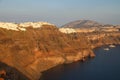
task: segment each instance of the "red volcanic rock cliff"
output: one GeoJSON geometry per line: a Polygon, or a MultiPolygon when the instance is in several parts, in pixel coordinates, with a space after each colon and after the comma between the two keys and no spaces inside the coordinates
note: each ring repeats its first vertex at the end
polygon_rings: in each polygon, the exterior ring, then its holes
{"type": "MultiPolygon", "coordinates": [[[[57,27],[56,27],[52,25],[42,25],[43,27],[38,28],[28,27],[27,26],[26,31],[20,31],[8,30],[1,28],[0,29],[0,62],[1,62],[8,65],[6,66],[12,67],[13,71],[14,69],[16,70],[26,77],[27,77],[26,80],[37,80],[40,78],[41,72],[42,72],[59,64],[69,63],[80,60],[85,60],[88,56],[93,57],[95,56],[92,50],[92,47],[90,46],[96,46],[98,39],[94,40],[96,41],[90,39],[89,41],[87,34],[78,33],[66,34],[60,32],[57,27]]],[[[110,39],[109,39],[112,34],[106,33],[110,35],[106,37],[110,43],[108,44],[112,43],[111,41],[110,39]]],[[[102,40],[103,38],[100,39],[99,43],[104,44],[102,40]]],[[[113,35],[112,39],[116,39],[116,35],[113,35]]],[[[117,40],[118,42],[116,44],[120,41],[120,38],[118,39],[117,40]]],[[[120,37],[119,33],[117,37],[120,37]]],[[[93,34],[89,34],[90,35],[89,38],[93,34]]],[[[117,41],[115,40],[113,40],[112,41],[115,42],[117,41]]],[[[5,70],[4,69],[3,66],[1,69],[5,70]]],[[[10,71],[6,69],[6,73],[8,71],[10,71]]],[[[17,74],[15,75],[19,75],[21,74],[17,74]]],[[[19,80],[21,79],[16,79],[19,80]]]]}

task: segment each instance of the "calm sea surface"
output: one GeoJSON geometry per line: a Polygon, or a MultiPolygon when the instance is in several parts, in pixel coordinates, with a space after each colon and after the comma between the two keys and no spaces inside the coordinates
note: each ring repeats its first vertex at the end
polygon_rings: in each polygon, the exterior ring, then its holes
{"type": "Polygon", "coordinates": [[[110,48],[110,50],[104,50],[105,47],[109,47],[107,46],[99,48],[98,48],[94,50],[94,51],[96,55],[96,57],[92,59],[88,59],[87,61],[83,62],[77,62],[65,65],[60,65],[47,71],[43,73],[42,80],[120,80],[120,46],[116,46],[115,48],[110,48]]]}

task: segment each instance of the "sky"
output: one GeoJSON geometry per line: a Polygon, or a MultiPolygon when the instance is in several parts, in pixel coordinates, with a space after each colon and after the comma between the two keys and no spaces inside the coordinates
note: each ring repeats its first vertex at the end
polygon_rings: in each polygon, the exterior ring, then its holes
{"type": "Polygon", "coordinates": [[[0,21],[5,22],[13,22],[17,23],[24,22],[31,22],[44,21],[52,23],[58,26],[61,26],[69,22],[77,20],[93,20],[101,23],[108,24],[120,24],[120,0],[0,0],[0,21]]]}

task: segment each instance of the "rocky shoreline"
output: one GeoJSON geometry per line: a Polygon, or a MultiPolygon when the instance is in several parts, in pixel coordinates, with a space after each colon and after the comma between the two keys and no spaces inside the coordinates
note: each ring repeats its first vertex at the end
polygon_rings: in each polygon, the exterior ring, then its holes
{"type": "MultiPolygon", "coordinates": [[[[55,65],[45,70],[45,71],[58,65],[63,64],[67,64],[78,61],[84,61],[88,58],[94,58],[96,56],[94,52],[92,51],[95,49],[102,46],[116,45],[120,45],[120,42],[115,42],[111,43],[107,43],[105,44],[94,45],[94,47],[92,46],[91,45],[92,49],[87,49],[80,52],[73,56],[74,55],[70,56],[65,56],[66,58],[65,59],[61,57],[62,58],[58,57],[60,58],[49,58],[54,61],[55,61],[59,60],[58,61],[57,65],[55,65]]],[[[48,58],[48,60],[49,60],[49,59],[48,58]]],[[[44,71],[43,70],[43,72],[44,72],[44,71]]]]}
{"type": "MultiPolygon", "coordinates": [[[[96,33],[98,32],[88,33],[75,33],[67,34],[60,32],[58,28],[55,26],[51,25],[45,25],[37,29],[36,28],[28,27],[27,26],[26,31],[16,31],[4,29],[0,28],[0,62],[1,62],[8,65],[10,68],[11,66],[14,72],[14,69],[19,71],[23,76],[27,77],[26,80],[39,80],[42,73],[43,72],[58,65],[63,64],[68,64],[77,61],[85,61],[88,57],[92,58],[96,56],[95,55],[93,51],[96,47],[99,47],[104,45],[115,44],[120,44],[120,32],[106,33],[107,32],[96,33]]],[[[5,69],[4,67],[0,67],[0,70],[4,70],[9,73],[9,69],[5,69]]],[[[16,76],[20,74],[15,74],[16,76]]],[[[17,80],[22,80],[18,78],[17,80]]],[[[7,73],[8,74],[12,76],[11,74],[7,73]]]]}

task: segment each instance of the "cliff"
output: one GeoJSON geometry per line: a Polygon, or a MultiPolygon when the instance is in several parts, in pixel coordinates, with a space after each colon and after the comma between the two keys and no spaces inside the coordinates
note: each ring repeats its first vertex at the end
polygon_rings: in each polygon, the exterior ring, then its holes
{"type": "MultiPolygon", "coordinates": [[[[58,28],[54,25],[48,24],[41,25],[34,23],[36,24],[30,23],[29,26],[27,22],[23,28],[26,30],[15,30],[6,28],[0,28],[0,62],[5,64],[10,67],[12,67],[13,70],[17,70],[18,72],[15,73],[21,73],[19,74],[14,74],[17,76],[22,75],[24,79],[25,78],[29,80],[37,80],[40,78],[41,72],[42,72],[55,66],[61,64],[69,63],[80,60],[84,60],[89,57],[94,57],[95,55],[92,50],[94,48],[102,45],[115,44],[119,44],[120,42],[120,32],[115,32],[111,33],[105,32],[96,33],[98,32],[90,33],[74,33],[66,34],[62,32],[60,32],[58,28]]],[[[5,67],[0,67],[1,69],[8,73],[10,71],[6,69],[3,68],[5,67]]],[[[22,26],[19,25],[21,24],[15,24],[17,25],[17,29],[22,26]]],[[[11,76],[12,76],[12,74],[8,74],[11,76]]],[[[22,79],[18,79],[16,80],[20,80],[22,79]]],[[[1,63],[0,66],[2,65],[1,63]]]]}

